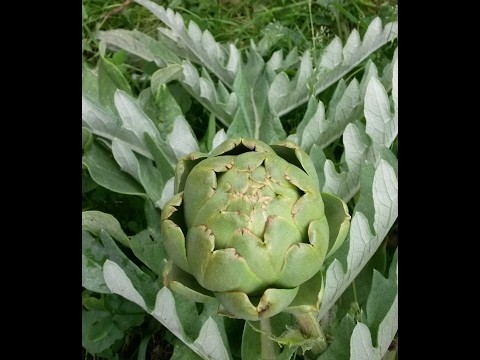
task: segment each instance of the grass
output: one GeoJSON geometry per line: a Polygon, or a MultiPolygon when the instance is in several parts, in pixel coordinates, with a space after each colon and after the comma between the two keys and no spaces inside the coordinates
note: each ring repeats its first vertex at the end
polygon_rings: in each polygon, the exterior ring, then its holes
{"type": "MultiPolygon", "coordinates": [[[[203,29],[208,29],[219,42],[234,42],[240,48],[247,47],[252,39],[257,43],[264,37],[276,44],[272,51],[282,48],[286,50],[295,46],[302,50],[315,46],[320,48],[337,35],[343,42],[354,27],[363,32],[374,17],[380,16],[385,23],[398,17],[398,0],[381,1],[377,0],[299,0],[295,1],[285,0],[246,0],[204,0],[200,1],[184,0],[175,0],[165,1],[155,0],[158,4],[179,11],[186,21],[193,20],[203,29]]],[[[89,65],[94,66],[98,57],[98,42],[95,38],[95,31],[118,28],[137,29],[151,36],[155,36],[159,21],[148,11],[131,0],[82,0],[82,46],[83,58],[89,65]]]]}

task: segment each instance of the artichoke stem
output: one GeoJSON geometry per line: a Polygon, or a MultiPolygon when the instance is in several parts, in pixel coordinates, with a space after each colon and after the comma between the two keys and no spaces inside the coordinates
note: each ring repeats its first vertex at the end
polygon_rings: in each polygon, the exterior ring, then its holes
{"type": "Polygon", "coordinates": [[[261,360],[275,360],[279,354],[279,349],[277,345],[269,336],[272,332],[270,318],[260,319],[261,335],[261,360]]]}
{"type": "Polygon", "coordinates": [[[296,314],[295,317],[298,323],[299,329],[303,335],[315,341],[310,351],[314,358],[316,358],[327,349],[327,342],[324,334],[321,328],[318,320],[316,316],[317,312],[310,312],[302,314],[296,314]]]}

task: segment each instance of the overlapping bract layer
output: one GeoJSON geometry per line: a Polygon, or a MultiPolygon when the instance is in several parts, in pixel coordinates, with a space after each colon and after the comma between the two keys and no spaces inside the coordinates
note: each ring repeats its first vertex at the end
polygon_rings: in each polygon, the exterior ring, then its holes
{"type": "Polygon", "coordinates": [[[227,140],[207,157],[203,154],[193,153],[182,160],[177,167],[175,190],[177,194],[165,205],[162,215],[162,234],[165,247],[173,263],[165,271],[165,285],[200,302],[206,296],[215,295],[222,306],[221,313],[249,320],[255,320],[272,316],[282,311],[300,312],[316,310],[319,306],[322,281],[320,270],[324,260],[340,246],[348,232],[350,218],[345,202],[331,195],[320,193],[315,169],[308,155],[291,141],[269,146],[258,140],[241,138],[227,140]]]}

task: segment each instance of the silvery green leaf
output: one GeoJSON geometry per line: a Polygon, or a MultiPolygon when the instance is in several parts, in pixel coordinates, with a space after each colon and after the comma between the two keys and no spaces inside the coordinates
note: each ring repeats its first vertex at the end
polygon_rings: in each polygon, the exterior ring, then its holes
{"type": "Polygon", "coordinates": [[[325,184],[325,177],[324,170],[325,166],[324,165],[326,161],[326,157],[324,153],[320,147],[316,145],[313,145],[310,150],[309,155],[311,158],[315,167],[319,181],[320,190],[321,189],[323,189],[325,184]]]}
{"type": "Polygon", "coordinates": [[[311,148],[314,143],[315,144],[325,130],[325,109],[323,104],[320,100],[314,114],[306,124],[302,132],[302,136],[300,146],[308,152],[311,148]]]}
{"type": "Polygon", "coordinates": [[[352,217],[349,235],[345,243],[349,243],[349,249],[347,254],[334,260],[327,269],[324,295],[319,313],[319,318],[322,318],[357,275],[375,252],[379,246],[398,215],[398,182],[393,168],[386,162],[382,159],[375,171],[372,187],[374,210],[374,226],[375,234],[372,234],[369,227],[368,219],[361,212],[356,212],[352,217]],[[342,262],[346,263],[346,269],[342,268],[342,262]]]}
{"type": "Polygon", "coordinates": [[[392,91],[392,97],[394,105],[394,117],[393,121],[398,124],[398,60],[395,60],[393,67],[392,91]]]}
{"type": "Polygon", "coordinates": [[[306,92],[311,92],[309,88],[309,81],[313,73],[311,56],[309,51],[307,51],[302,55],[299,68],[292,80],[289,80],[288,76],[283,72],[278,74],[273,81],[268,92],[268,97],[269,103],[275,113],[276,112],[283,107],[294,107],[298,100],[297,93],[301,96],[306,92]]]}
{"type": "Polygon", "coordinates": [[[149,119],[138,104],[129,96],[124,92],[120,90],[117,90],[114,97],[116,108],[122,121],[122,128],[126,129],[134,133],[141,143],[145,145],[144,139],[145,133],[148,133],[151,137],[157,141],[160,141],[160,136],[156,128],[151,119],[149,119]]]}
{"type": "Polygon", "coordinates": [[[191,21],[188,26],[188,34],[190,37],[194,42],[201,42],[202,38],[202,32],[201,30],[195,22],[191,21]]]}
{"type": "Polygon", "coordinates": [[[386,353],[398,329],[398,318],[397,261],[396,252],[390,268],[390,274],[388,279],[384,279],[378,272],[374,272],[372,288],[371,292],[367,301],[367,320],[366,324],[358,322],[354,329],[350,341],[351,355],[350,359],[355,360],[381,360],[386,353]]]}
{"type": "Polygon", "coordinates": [[[160,200],[154,205],[158,208],[163,209],[164,206],[166,202],[172,198],[174,194],[174,177],[171,177],[165,184],[160,200]]]}
{"type": "MultiPolygon", "coordinates": [[[[114,241],[103,227],[97,225],[93,226],[89,221],[81,221],[87,225],[82,226],[82,254],[86,261],[82,264],[86,266],[82,268],[82,285],[86,288],[95,291],[111,293],[105,282],[103,274],[103,265],[106,259],[110,259],[124,266],[130,277],[135,280],[139,284],[145,284],[145,276],[136,265],[134,265],[118,247],[114,241]],[[102,269],[100,274],[98,268],[102,269]],[[100,291],[102,289],[105,291],[100,291]]],[[[158,288],[154,283],[148,287],[144,293],[148,296],[150,291],[156,292],[158,288]]],[[[107,224],[107,229],[115,234],[116,230],[110,230],[111,226],[107,224]]],[[[100,215],[97,215],[97,218],[101,219],[100,215]]],[[[93,216],[95,214],[89,213],[93,216]]]]}
{"type": "Polygon", "coordinates": [[[182,64],[184,78],[184,82],[189,85],[192,89],[192,90],[199,91],[199,87],[198,83],[199,81],[199,77],[198,72],[192,64],[186,61],[185,60],[182,64]]]}
{"type": "Polygon", "coordinates": [[[346,360],[350,359],[350,338],[356,323],[351,315],[348,314],[341,319],[341,320],[333,335],[334,339],[329,346],[325,352],[321,354],[318,360],[346,360]]]}
{"type": "Polygon", "coordinates": [[[348,171],[337,173],[334,165],[331,160],[326,160],[324,167],[325,183],[322,190],[336,195],[347,201],[358,191],[361,169],[367,157],[369,147],[370,143],[361,132],[358,124],[348,124],[343,134],[343,142],[345,149],[345,161],[348,167],[348,171]]]}
{"type": "Polygon", "coordinates": [[[187,91],[208,110],[215,114],[218,119],[226,126],[230,124],[233,118],[233,114],[237,108],[238,102],[235,93],[228,93],[228,91],[223,84],[219,81],[218,90],[215,87],[213,82],[207,72],[203,68],[201,77],[194,66],[189,61],[185,61],[182,63],[183,69],[183,79],[182,81],[187,91]]]}
{"type": "MultiPolygon", "coordinates": [[[[291,96],[280,102],[275,100],[273,96],[269,97],[270,104],[274,112],[280,117],[291,111],[307,101],[312,94],[317,95],[339,80],[368,57],[371,54],[390,41],[397,37],[398,29],[398,22],[387,23],[382,29],[381,19],[377,18],[370,24],[360,45],[358,45],[357,35],[352,35],[351,39],[347,43],[348,47],[346,51],[341,47],[338,39],[334,39],[327,47],[328,51],[325,52],[326,60],[321,56],[315,64],[312,76],[308,83],[312,83],[313,86],[295,89],[299,91],[291,92],[291,96]]],[[[277,89],[274,90],[278,93],[282,93],[277,89]]]]}
{"type": "Polygon", "coordinates": [[[237,73],[241,62],[241,55],[239,51],[233,44],[229,44],[229,57],[228,62],[226,66],[227,70],[234,74],[237,73]]]}
{"type": "Polygon", "coordinates": [[[111,293],[104,281],[102,265],[105,260],[104,252],[102,252],[101,245],[97,242],[95,240],[90,233],[84,229],[82,229],[82,286],[88,290],[100,293],[111,293]]]}
{"type": "Polygon", "coordinates": [[[176,163],[176,157],[173,151],[170,146],[167,142],[162,141],[158,144],[146,133],[145,140],[147,145],[156,163],[156,167],[161,170],[161,178],[164,183],[171,177],[174,175],[174,171],[176,163]]]}
{"type": "Polygon", "coordinates": [[[95,134],[106,138],[111,137],[117,132],[118,125],[114,115],[98,105],[84,96],[82,96],[82,120],[85,126],[95,134]]]}
{"type": "Polygon", "coordinates": [[[128,82],[116,65],[109,60],[101,56],[98,62],[98,97],[101,104],[114,110],[114,94],[117,89],[124,91],[129,95],[133,94],[131,88],[128,82]]]}
{"type": "MultiPolygon", "coordinates": [[[[210,54],[217,59],[217,61],[221,64],[225,64],[226,56],[225,52],[221,46],[216,42],[211,33],[207,30],[206,29],[203,33],[201,42],[202,46],[203,49],[209,54],[210,54]]],[[[231,47],[235,45],[231,44],[230,43],[231,47]]]]}
{"type": "Polygon", "coordinates": [[[389,147],[397,135],[398,131],[398,126],[390,110],[390,104],[388,96],[383,86],[378,79],[372,78],[369,82],[366,93],[365,98],[364,112],[367,120],[366,125],[366,131],[373,141],[384,146],[389,147]]]}
{"type": "Polygon", "coordinates": [[[164,185],[163,179],[163,175],[161,170],[154,166],[152,161],[140,155],[137,156],[139,167],[139,176],[140,182],[144,188],[147,195],[151,200],[155,203],[159,201],[161,197],[164,185]]]}
{"type": "Polygon", "coordinates": [[[99,31],[95,34],[97,38],[104,41],[115,48],[119,48],[124,50],[147,61],[154,61],[161,68],[173,63],[179,64],[181,61],[177,54],[181,54],[182,52],[170,43],[165,45],[161,42],[139,31],[135,30],[131,31],[122,29],[113,29],[115,30],[99,31]],[[175,48],[175,51],[174,51],[170,48],[175,48]]]}
{"type": "Polygon", "coordinates": [[[369,47],[374,45],[379,33],[382,31],[382,23],[380,18],[376,16],[370,23],[365,33],[362,43],[363,46],[369,47]]]}
{"type": "MultiPolygon", "coordinates": [[[[159,131],[162,142],[156,144],[165,152],[163,141],[172,130],[174,121],[177,116],[183,115],[182,109],[170,91],[166,84],[163,84],[158,87],[153,95],[154,97],[153,104],[155,111],[155,115],[156,125],[159,131]]],[[[147,134],[150,139],[153,140],[151,136],[147,134]]],[[[174,161],[174,157],[170,160],[174,161]]],[[[152,152],[152,155],[156,156],[152,152]]]]}
{"type": "Polygon", "coordinates": [[[93,141],[86,151],[85,150],[82,162],[87,168],[92,179],[98,184],[112,191],[125,194],[145,196],[145,193],[141,186],[129,175],[122,171],[111,155],[111,153],[99,145],[94,142],[93,141]]]}
{"type": "MultiPolygon", "coordinates": [[[[154,307],[156,296],[160,288],[159,283],[152,275],[146,273],[142,270],[125,255],[106,231],[101,230],[98,239],[96,243],[100,242],[101,246],[97,248],[104,260],[105,258],[117,264],[139,294],[149,309],[154,307]]],[[[123,289],[122,283],[113,282],[108,283],[106,278],[105,280],[107,285],[113,293],[117,293],[121,295],[121,293],[112,290],[112,286],[116,284],[123,289]]],[[[83,253],[88,254],[91,249],[85,249],[83,253]]],[[[113,278],[108,278],[111,280],[120,281],[122,278],[120,277],[116,280],[113,278]]],[[[99,263],[104,266],[104,261],[99,263]]],[[[105,276],[105,267],[104,269],[104,278],[105,276]]]]}
{"type": "Polygon", "coordinates": [[[256,52],[250,51],[247,64],[242,66],[239,71],[233,85],[234,91],[237,95],[239,103],[238,109],[232,122],[227,131],[228,137],[250,137],[262,140],[267,143],[271,143],[277,139],[285,139],[285,132],[278,116],[271,113],[265,94],[267,93],[269,85],[263,74],[265,70],[265,62],[256,52]]]}
{"type": "Polygon", "coordinates": [[[326,69],[330,70],[338,66],[342,61],[343,56],[342,51],[342,45],[341,40],[336,36],[328,45],[324,50],[323,54],[320,56],[319,67],[321,69],[326,69]]]}
{"type": "MultiPolygon", "coordinates": [[[[149,267],[155,274],[161,277],[164,265],[166,262],[167,255],[162,243],[159,232],[155,233],[149,229],[146,229],[131,237],[130,242],[132,250],[136,257],[149,267]]],[[[160,218],[160,214],[156,215],[160,218]]]]}
{"type": "Polygon", "coordinates": [[[377,80],[379,76],[378,74],[378,70],[375,64],[370,60],[368,60],[366,65],[364,74],[360,82],[360,86],[361,98],[364,100],[367,89],[367,87],[372,77],[373,78],[377,78],[377,80]]]}
{"type": "Polygon", "coordinates": [[[282,67],[283,59],[283,53],[281,49],[276,51],[275,51],[270,58],[267,63],[267,66],[273,71],[275,71],[281,68],[282,67]]]}
{"type": "Polygon", "coordinates": [[[82,253],[82,286],[87,289],[94,292],[99,293],[111,293],[104,281],[103,276],[103,269],[101,265],[86,256],[82,253]]]}
{"type": "Polygon", "coordinates": [[[216,103],[215,94],[215,89],[211,81],[209,81],[202,77],[202,78],[199,79],[200,92],[200,96],[208,100],[212,103],[216,103]]]}
{"type": "Polygon", "coordinates": [[[137,159],[133,151],[121,140],[117,138],[114,138],[111,143],[112,147],[112,153],[121,170],[127,173],[140,182],[139,171],[139,164],[137,159]]]}
{"type": "Polygon", "coordinates": [[[112,352],[112,348],[116,342],[122,342],[127,336],[131,328],[141,325],[144,321],[145,315],[138,306],[130,302],[115,294],[106,294],[98,298],[84,294],[88,296],[82,298],[82,346],[91,354],[102,356],[112,352]]]}
{"type": "MultiPolygon", "coordinates": [[[[360,109],[362,104],[359,95],[359,88],[358,83],[354,78],[350,83],[346,89],[335,92],[329,104],[328,118],[326,118],[323,103],[320,101],[314,113],[312,110],[317,106],[311,103],[311,99],[304,117],[298,126],[297,132],[301,137],[300,144],[305,150],[309,151],[312,145],[316,144],[322,149],[326,147],[342,135],[347,125],[356,120],[360,120],[362,116],[360,109]]],[[[343,82],[339,82],[338,87],[344,88],[343,82]]]]}
{"type": "Polygon", "coordinates": [[[276,77],[272,83],[269,90],[268,95],[269,102],[273,109],[280,108],[282,102],[287,101],[289,97],[291,91],[290,86],[290,81],[287,74],[284,72],[280,72],[276,77]]]}
{"type": "Polygon", "coordinates": [[[359,47],[361,46],[361,41],[360,36],[357,30],[353,29],[348,38],[342,51],[344,60],[346,64],[349,64],[354,59],[354,55],[359,47]]]}
{"type": "Polygon", "coordinates": [[[198,337],[194,342],[193,346],[197,348],[202,349],[204,354],[206,355],[208,359],[230,359],[231,357],[227,351],[222,339],[216,323],[210,316],[205,322],[201,328],[200,333],[198,337]]]}
{"type": "Polygon", "coordinates": [[[226,140],[227,140],[227,136],[223,128],[219,130],[215,135],[212,142],[212,150],[215,149],[215,148],[226,140]]]}
{"type": "Polygon", "coordinates": [[[98,90],[98,76],[97,72],[89,68],[89,67],[86,63],[82,63],[82,95],[83,95],[90,99],[99,99],[98,90]]]}
{"type": "Polygon", "coordinates": [[[298,54],[298,50],[295,46],[287,55],[284,60],[283,65],[283,69],[286,70],[290,68],[296,64],[299,60],[298,54]]]}
{"type": "Polygon", "coordinates": [[[104,31],[99,31],[96,35],[97,39],[102,40],[116,47],[127,51],[135,55],[148,61],[153,61],[154,59],[153,55],[145,43],[137,39],[133,36],[132,32],[127,30],[121,29],[114,29],[116,30],[104,31]]]}
{"type": "Polygon", "coordinates": [[[153,158],[145,144],[130,130],[121,127],[121,120],[117,118],[113,113],[109,112],[98,104],[82,95],[82,121],[85,127],[91,131],[94,134],[100,137],[111,141],[115,138],[120,139],[127,143],[130,149],[148,158],[153,158]]]}
{"type": "Polygon", "coordinates": [[[158,70],[152,75],[151,82],[151,89],[153,93],[157,92],[160,86],[174,80],[178,80],[182,72],[182,66],[177,64],[172,64],[158,70]]]}
{"type": "Polygon", "coordinates": [[[145,309],[147,308],[146,304],[143,298],[135,288],[130,280],[121,267],[114,262],[107,259],[103,266],[103,270],[105,281],[107,285],[111,292],[118,294],[135,303],[145,309]]]}
{"type": "MultiPolygon", "coordinates": [[[[324,164],[325,183],[323,191],[334,193],[346,201],[352,198],[358,190],[360,182],[360,173],[363,163],[367,160],[375,166],[383,159],[387,161],[397,172],[397,160],[389,148],[396,137],[398,132],[398,117],[393,116],[390,111],[390,101],[383,86],[376,76],[377,72],[374,63],[369,63],[359,87],[352,80],[355,90],[349,93],[345,91],[344,95],[335,108],[335,116],[338,116],[339,122],[332,122],[331,125],[356,121],[346,126],[343,136],[343,142],[345,147],[344,162],[340,164],[340,173],[337,172],[332,162],[328,160],[324,164]],[[365,112],[366,122],[366,127],[360,122],[354,120],[361,120],[361,111],[365,112]],[[359,91],[361,100],[362,86],[365,90],[365,96],[363,102],[359,100],[359,91]]],[[[327,130],[331,131],[331,141],[341,134],[341,127],[336,129],[332,126],[327,130]]],[[[328,142],[325,138],[321,143],[328,142]]]]}
{"type": "Polygon", "coordinates": [[[170,291],[165,287],[158,292],[155,308],[151,314],[178,338],[188,346],[194,352],[204,359],[211,359],[224,360],[231,359],[230,355],[225,350],[226,348],[221,337],[216,324],[213,320],[209,319],[202,326],[199,337],[193,342],[186,337],[184,329],[176,311],[175,300],[170,291]]]}
{"type": "Polygon", "coordinates": [[[187,155],[191,152],[195,152],[199,151],[198,143],[190,126],[183,116],[179,116],[175,119],[172,132],[167,136],[168,142],[175,154],[178,160],[183,157],[187,155]]]}
{"type": "Polygon", "coordinates": [[[170,360],[199,360],[203,358],[201,357],[194,352],[184,343],[178,339],[175,339],[173,346],[174,347],[172,356],[171,356],[170,360]]]}
{"type": "Polygon", "coordinates": [[[383,69],[381,78],[380,79],[387,92],[389,92],[392,90],[393,72],[399,70],[395,70],[394,67],[398,59],[398,47],[396,47],[391,62],[385,65],[383,69]]]}
{"type": "Polygon", "coordinates": [[[93,234],[98,235],[102,229],[106,231],[116,240],[126,247],[130,248],[130,244],[128,236],[126,235],[117,219],[110,214],[99,211],[91,210],[93,211],[82,211],[82,226],[87,230],[93,234]]]}
{"type": "Polygon", "coordinates": [[[205,67],[226,85],[230,87],[232,85],[235,74],[225,63],[230,55],[216,42],[208,31],[201,32],[200,28],[192,21],[189,22],[188,28],[185,27],[183,20],[180,14],[174,12],[170,9],[165,10],[165,8],[148,0],[134,0],[149,10],[167,26],[169,31],[164,31],[167,29],[161,29],[162,34],[179,43],[186,52],[187,57],[205,67]]]}
{"type": "MultiPolygon", "coordinates": [[[[347,88],[347,84],[345,80],[344,79],[340,79],[337,84],[334,91],[328,104],[327,116],[330,120],[334,118],[337,107],[347,88]]],[[[356,81],[355,77],[352,81],[356,81]]]]}
{"type": "Polygon", "coordinates": [[[229,100],[230,94],[229,92],[221,82],[218,82],[217,86],[216,91],[217,102],[221,104],[227,104],[228,100],[229,100]]]}

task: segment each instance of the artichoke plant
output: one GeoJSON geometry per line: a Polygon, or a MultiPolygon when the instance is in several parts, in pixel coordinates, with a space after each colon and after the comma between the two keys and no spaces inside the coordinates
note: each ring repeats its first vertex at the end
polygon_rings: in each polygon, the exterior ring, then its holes
{"type": "Polygon", "coordinates": [[[346,204],[339,197],[319,192],[319,182],[315,168],[307,153],[294,143],[287,141],[270,146],[258,140],[247,138],[227,139],[209,154],[194,152],[182,159],[177,165],[174,187],[175,195],[165,204],[161,217],[161,228],[164,245],[170,259],[164,274],[165,286],[198,302],[206,301],[210,297],[216,297],[220,304],[220,313],[232,317],[248,320],[266,319],[283,311],[298,314],[319,310],[323,283],[321,271],[324,260],[336,251],[348,233],[350,218],[346,204]]]}

